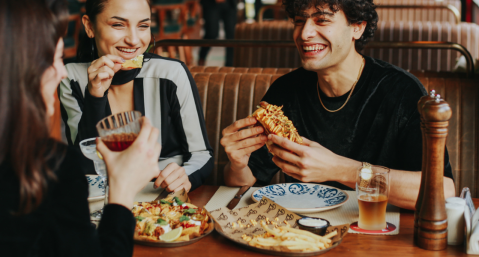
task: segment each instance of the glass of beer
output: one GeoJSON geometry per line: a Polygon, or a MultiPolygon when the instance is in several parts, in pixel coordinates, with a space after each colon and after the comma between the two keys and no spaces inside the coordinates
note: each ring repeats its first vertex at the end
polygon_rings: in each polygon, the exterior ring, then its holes
{"type": "Polygon", "coordinates": [[[386,210],[389,192],[389,175],[390,169],[385,167],[366,164],[357,171],[356,191],[358,200],[359,210],[359,219],[358,224],[359,228],[366,230],[381,230],[387,228],[386,219],[386,210]]]}
{"type": "Polygon", "coordinates": [[[140,131],[140,119],[142,116],[141,112],[137,111],[128,111],[108,116],[100,121],[96,126],[100,137],[105,144],[110,150],[115,151],[122,151],[128,148],[134,141],[138,135],[140,131]]]}

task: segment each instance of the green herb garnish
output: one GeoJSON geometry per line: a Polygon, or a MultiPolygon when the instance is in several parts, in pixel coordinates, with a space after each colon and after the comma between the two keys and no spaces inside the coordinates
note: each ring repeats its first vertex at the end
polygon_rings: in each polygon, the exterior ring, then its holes
{"type": "Polygon", "coordinates": [[[190,208],[183,211],[185,213],[191,214],[195,214],[197,209],[190,208]]]}
{"type": "Polygon", "coordinates": [[[185,221],[189,221],[191,219],[188,217],[183,215],[183,216],[180,217],[179,221],[181,222],[185,221]]]}
{"type": "Polygon", "coordinates": [[[168,222],[160,218],[157,220],[157,224],[159,224],[163,226],[164,225],[168,225],[168,222]]]}
{"type": "Polygon", "coordinates": [[[144,218],[145,217],[138,216],[134,218],[138,219],[137,220],[141,222],[144,218]]]}
{"type": "Polygon", "coordinates": [[[162,199],[161,201],[160,199],[160,203],[165,204],[171,205],[172,203],[168,201],[162,199]]]}
{"type": "Polygon", "coordinates": [[[176,202],[178,205],[182,205],[184,202],[179,199],[179,198],[175,196],[174,198],[176,202]]]}

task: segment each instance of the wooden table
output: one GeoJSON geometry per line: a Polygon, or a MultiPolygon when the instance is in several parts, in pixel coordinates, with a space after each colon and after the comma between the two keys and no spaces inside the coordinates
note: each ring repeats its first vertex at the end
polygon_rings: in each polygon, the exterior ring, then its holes
{"type": "MultiPolygon", "coordinates": [[[[414,212],[406,210],[401,210],[400,219],[400,231],[399,235],[391,236],[383,236],[352,234],[348,234],[340,245],[326,254],[328,256],[382,256],[386,257],[399,256],[468,256],[462,251],[464,246],[450,246],[444,251],[427,251],[413,245],[413,222],[414,212]]],[[[133,256],[137,257],[160,256],[186,256],[190,257],[209,256],[239,256],[269,256],[246,250],[215,232],[204,238],[198,242],[188,246],[173,248],[160,248],[137,245],[135,245],[133,256]]],[[[217,186],[206,186],[204,185],[189,194],[192,203],[198,206],[204,206],[214,194],[219,187],[217,186]]],[[[479,203],[479,199],[474,199],[475,206],[479,203]]]]}

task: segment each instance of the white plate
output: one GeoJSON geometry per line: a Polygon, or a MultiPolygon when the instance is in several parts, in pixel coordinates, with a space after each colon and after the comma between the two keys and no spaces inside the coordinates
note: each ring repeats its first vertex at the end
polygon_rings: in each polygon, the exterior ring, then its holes
{"type": "Polygon", "coordinates": [[[309,183],[287,183],[283,184],[276,184],[263,187],[253,192],[251,198],[256,202],[260,200],[264,196],[272,200],[287,209],[294,212],[301,213],[308,213],[319,212],[336,208],[344,204],[348,199],[348,194],[342,190],[334,187],[324,185],[309,183]]]}
{"type": "Polygon", "coordinates": [[[104,199],[105,195],[105,186],[103,181],[102,181],[100,176],[96,175],[86,175],[87,180],[89,185],[89,193],[88,200],[89,202],[93,202],[98,201],[104,199]]]}

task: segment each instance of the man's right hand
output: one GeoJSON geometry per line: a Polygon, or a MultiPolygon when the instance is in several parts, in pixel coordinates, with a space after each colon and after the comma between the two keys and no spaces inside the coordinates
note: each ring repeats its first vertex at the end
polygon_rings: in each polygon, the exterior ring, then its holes
{"type": "Polygon", "coordinates": [[[262,126],[247,128],[246,127],[256,124],[257,120],[251,117],[250,117],[236,121],[222,131],[222,138],[220,141],[221,145],[225,148],[225,151],[230,161],[230,168],[233,170],[242,170],[247,166],[251,153],[262,147],[267,142],[267,137],[262,134],[264,130],[262,126]]]}
{"type": "Polygon", "coordinates": [[[114,75],[117,71],[121,69],[121,64],[125,62],[125,60],[118,56],[112,55],[105,55],[96,60],[93,61],[87,71],[88,73],[88,89],[91,95],[98,98],[103,97],[104,93],[110,87],[112,79],[114,75]]]}

